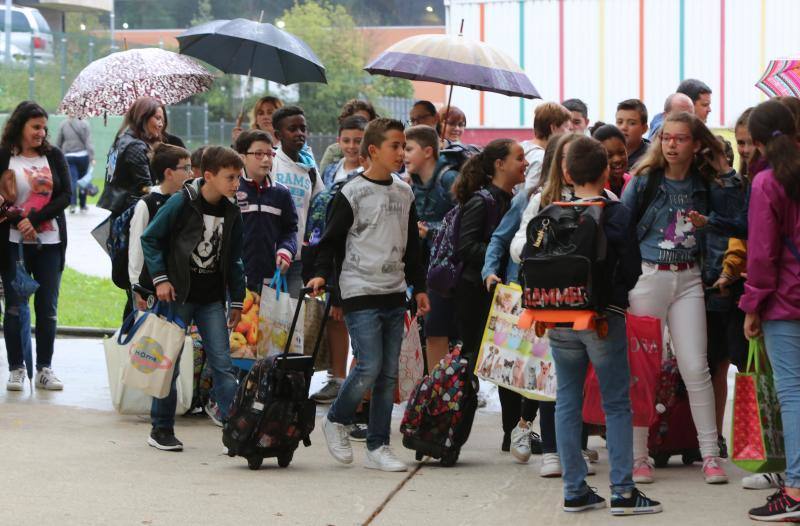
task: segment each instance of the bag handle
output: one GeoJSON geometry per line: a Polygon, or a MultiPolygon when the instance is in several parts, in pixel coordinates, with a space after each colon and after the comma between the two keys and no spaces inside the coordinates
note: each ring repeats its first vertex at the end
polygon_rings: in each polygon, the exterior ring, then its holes
{"type": "Polygon", "coordinates": [[[747,362],[745,371],[757,374],[763,374],[768,372],[770,368],[769,361],[764,358],[765,349],[763,337],[749,339],[749,346],[747,362]]]}
{"type": "Polygon", "coordinates": [[[278,267],[269,282],[268,287],[275,289],[276,293],[276,299],[279,299],[281,293],[288,293],[288,285],[287,281],[285,277],[281,272],[278,267]]]}
{"type": "Polygon", "coordinates": [[[176,313],[174,302],[165,302],[157,301],[152,307],[144,311],[138,319],[134,319],[137,313],[136,309],[130,313],[123,323],[117,339],[118,344],[123,345],[128,345],[148,316],[153,315],[161,317],[185,330],[186,326],[182,319],[176,313]],[[127,333],[123,333],[123,329],[127,329],[127,333]]]}
{"type": "MultiPolygon", "coordinates": [[[[287,358],[290,352],[293,338],[300,312],[304,304],[305,296],[314,292],[314,288],[302,288],[298,297],[295,310],[284,349],[284,351],[278,358],[287,358]]],[[[323,317],[317,337],[312,355],[312,363],[315,363],[317,355],[319,351],[325,327],[331,309],[332,287],[325,285],[326,296],[325,307],[323,317]]]]}

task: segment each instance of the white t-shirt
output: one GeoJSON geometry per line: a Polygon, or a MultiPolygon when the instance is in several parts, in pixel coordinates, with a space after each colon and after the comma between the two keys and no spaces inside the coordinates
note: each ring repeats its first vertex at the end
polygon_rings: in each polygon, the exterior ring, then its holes
{"type": "Polygon", "coordinates": [[[312,198],[324,190],[324,185],[318,172],[313,187],[309,173],[309,169],[289,158],[282,150],[278,148],[271,172],[272,180],[282,184],[288,188],[292,196],[298,216],[297,251],[295,260],[299,260],[301,256],[301,249],[303,245],[306,223],[312,198]]]}
{"type": "Polygon", "coordinates": [[[521,145],[525,153],[525,157],[529,164],[526,173],[524,189],[528,190],[537,187],[541,178],[542,164],[545,152],[544,148],[530,141],[524,141],[521,145]]]}
{"type": "MultiPolygon", "coordinates": [[[[9,168],[15,172],[17,195],[15,206],[23,209],[26,213],[35,210],[40,210],[51,201],[53,189],[53,175],[46,157],[42,156],[32,157],[15,156],[10,157],[9,168]]],[[[60,244],[59,229],[56,219],[39,223],[37,229],[39,241],[43,244],[60,244]]],[[[9,241],[19,243],[22,239],[22,235],[13,225],[10,229],[9,241]]],[[[35,244],[37,241],[23,241],[27,244],[35,244]]]]}

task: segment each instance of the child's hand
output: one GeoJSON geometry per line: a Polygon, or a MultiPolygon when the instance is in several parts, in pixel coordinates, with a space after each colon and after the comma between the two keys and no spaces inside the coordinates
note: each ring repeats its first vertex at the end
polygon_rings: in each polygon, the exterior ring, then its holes
{"type": "Polygon", "coordinates": [[[762,334],[761,325],[760,315],[757,313],[747,313],[744,324],[744,332],[745,336],[749,339],[756,338],[762,334]]]}
{"type": "Polygon", "coordinates": [[[288,270],[291,262],[288,256],[284,252],[279,252],[276,257],[276,265],[280,270],[281,274],[285,274],[288,270]]]}
{"type": "Polygon", "coordinates": [[[142,297],[142,296],[135,292],[133,294],[134,302],[136,309],[140,311],[144,311],[147,310],[147,303],[142,297]]]}
{"type": "Polygon", "coordinates": [[[176,293],[174,288],[169,281],[160,283],[156,287],[156,295],[159,301],[166,302],[172,302],[176,300],[176,293]]]}
{"type": "Polygon", "coordinates": [[[322,289],[323,289],[326,283],[325,279],[321,277],[314,277],[306,284],[306,288],[314,289],[312,295],[316,296],[322,293],[322,289]]]}
{"type": "Polygon", "coordinates": [[[427,236],[429,229],[426,223],[421,221],[418,222],[418,227],[419,235],[420,239],[425,239],[427,236]]]}
{"type": "Polygon", "coordinates": [[[238,308],[230,308],[229,313],[228,328],[231,329],[235,328],[241,320],[242,310],[238,308]]]}
{"type": "Polygon", "coordinates": [[[719,289],[721,295],[728,295],[727,287],[735,280],[735,278],[726,274],[722,274],[716,282],[712,285],[712,289],[713,288],[719,289]]]}
{"type": "Polygon", "coordinates": [[[695,228],[704,228],[708,222],[708,218],[696,211],[693,210],[688,212],[687,217],[692,223],[695,228]]]}
{"type": "Polygon", "coordinates": [[[426,293],[422,292],[415,295],[417,306],[417,311],[418,315],[424,316],[430,312],[430,304],[428,296],[426,293]]]}
{"type": "Polygon", "coordinates": [[[485,283],[487,291],[491,292],[493,286],[494,286],[499,283],[502,283],[502,281],[497,275],[493,274],[491,274],[486,278],[485,283]]]}
{"type": "Polygon", "coordinates": [[[343,313],[343,309],[340,307],[334,307],[332,306],[330,310],[330,318],[335,321],[340,322],[344,321],[343,313]]]}

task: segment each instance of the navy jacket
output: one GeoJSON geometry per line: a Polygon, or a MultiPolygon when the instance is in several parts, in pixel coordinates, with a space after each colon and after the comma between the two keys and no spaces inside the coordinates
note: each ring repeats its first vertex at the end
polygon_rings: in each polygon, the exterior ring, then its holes
{"type": "Polygon", "coordinates": [[[603,226],[607,241],[607,266],[611,290],[609,308],[623,311],[629,307],[628,296],[629,291],[634,288],[641,273],[641,257],[638,240],[636,236],[636,224],[633,214],[630,209],[621,202],[607,200],[603,216],[603,226]]]}
{"type": "Polygon", "coordinates": [[[243,259],[247,286],[250,290],[259,291],[265,278],[272,277],[276,268],[276,255],[281,251],[287,254],[289,262],[293,260],[298,248],[297,243],[298,216],[289,189],[280,183],[273,183],[268,175],[261,186],[243,174],[236,197],[242,215],[244,243],[243,248],[243,259]]]}

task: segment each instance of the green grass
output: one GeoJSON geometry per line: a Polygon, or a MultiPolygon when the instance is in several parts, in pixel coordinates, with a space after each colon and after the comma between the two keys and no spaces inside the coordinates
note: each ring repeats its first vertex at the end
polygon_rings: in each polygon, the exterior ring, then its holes
{"type": "Polygon", "coordinates": [[[58,326],[72,326],[110,328],[120,327],[123,307],[126,300],[125,292],[114,285],[111,279],[101,278],[85,275],[67,267],[62,276],[61,286],[58,305],[58,326]]]}

